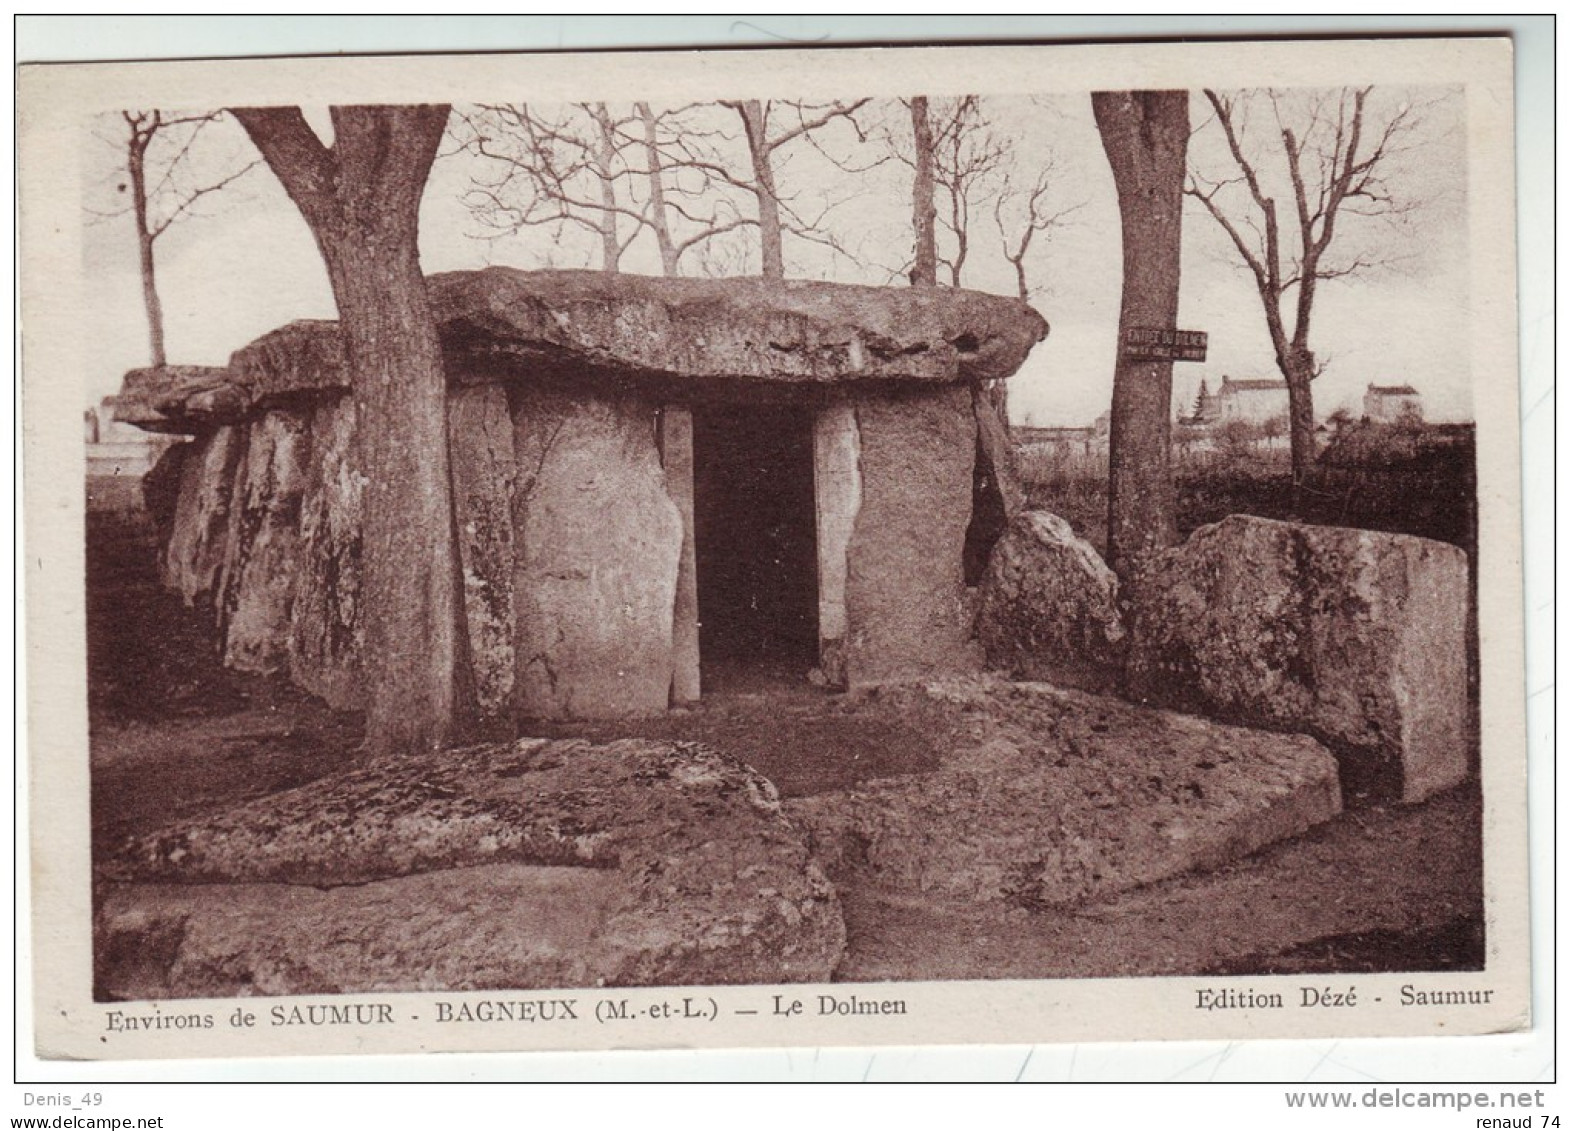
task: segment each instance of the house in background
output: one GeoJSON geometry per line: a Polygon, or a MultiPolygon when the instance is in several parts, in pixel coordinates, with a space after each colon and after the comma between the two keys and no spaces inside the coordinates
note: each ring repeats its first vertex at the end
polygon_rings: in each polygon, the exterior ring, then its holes
{"type": "Polygon", "coordinates": [[[1412,422],[1419,423],[1423,420],[1422,396],[1411,385],[1399,385],[1381,386],[1370,383],[1367,387],[1363,402],[1363,416],[1368,421],[1382,423],[1412,422]]]}
{"type": "Polygon", "coordinates": [[[1235,420],[1259,424],[1276,417],[1285,417],[1288,409],[1287,388],[1285,381],[1262,379],[1235,380],[1224,374],[1220,388],[1213,395],[1208,388],[1208,382],[1202,380],[1192,416],[1181,419],[1180,423],[1195,425],[1213,425],[1235,420]]]}

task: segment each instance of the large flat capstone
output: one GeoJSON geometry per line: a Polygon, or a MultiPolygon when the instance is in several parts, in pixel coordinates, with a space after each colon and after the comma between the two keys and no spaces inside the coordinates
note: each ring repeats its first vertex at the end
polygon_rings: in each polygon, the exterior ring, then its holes
{"type": "MultiPolygon", "coordinates": [[[[587,271],[525,271],[495,267],[433,276],[428,282],[451,383],[537,382],[542,374],[578,374],[612,382],[643,381],[664,390],[694,383],[713,390],[756,383],[793,386],[843,383],[972,384],[1009,377],[1047,332],[1045,319],[1018,299],[951,288],[897,288],[743,278],[678,279],[587,271]]],[[[295,396],[346,391],[348,375],[336,322],[298,321],[271,332],[232,354],[229,366],[143,369],[128,373],[117,404],[117,417],[152,431],[198,431],[234,421],[295,396]]]]}
{"type": "Polygon", "coordinates": [[[695,744],[630,739],[606,744],[525,739],[512,743],[381,761],[133,840],[100,867],[95,934],[100,995],[163,997],[608,985],[826,981],[844,952],[844,928],[835,892],[783,814],[773,785],[735,760],[695,744]]]}
{"type": "Polygon", "coordinates": [[[1466,664],[1467,564],[1463,550],[1417,537],[1235,516],[1194,532],[1185,544],[1163,553],[1150,566],[1131,625],[1130,690],[1148,700],[1246,722],[1313,734],[1336,751],[1352,792],[1416,802],[1462,782],[1470,770],[1466,664]]]}

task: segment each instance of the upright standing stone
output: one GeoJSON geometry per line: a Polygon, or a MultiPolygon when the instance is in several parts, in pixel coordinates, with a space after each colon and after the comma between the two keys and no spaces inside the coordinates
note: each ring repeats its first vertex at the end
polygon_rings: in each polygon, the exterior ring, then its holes
{"type": "Polygon", "coordinates": [[[673,613],[673,637],[674,665],[671,693],[672,703],[689,703],[699,699],[701,691],[701,668],[694,509],[693,414],[688,406],[666,405],[660,412],[660,451],[666,474],[666,487],[680,514],[683,526],[683,537],[673,613]]]}
{"type": "Polygon", "coordinates": [[[515,512],[516,539],[517,705],[524,714],[541,717],[616,717],[660,713],[668,707],[673,671],[673,611],[684,534],[681,516],[667,490],[657,445],[653,402],[634,396],[604,397],[529,390],[518,398],[515,421],[516,450],[520,471],[515,512]]]}
{"type": "Polygon", "coordinates": [[[237,476],[224,573],[223,625],[226,663],[238,670],[270,674],[287,664],[291,611],[300,542],[299,524],[308,471],[311,442],[308,412],[294,409],[272,409],[250,426],[243,473],[237,476]]]}
{"type": "Polygon", "coordinates": [[[223,426],[193,441],[181,468],[179,492],[169,539],[161,559],[163,585],[179,593],[188,606],[216,598],[227,548],[226,541],[236,473],[243,461],[245,429],[223,426]]]}
{"type": "Polygon", "coordinates": [[[854,403],[840,400],[821,409],[814,420],[814,481],[819,597],[819,664],[825,680],[834,687],[846,685],[845,650],[848,625],[846,594],[849,566],[849,548],[861,502],[860,443],[854,403]]]}
{"type": "Polygon", "coordinates": [[[356,411],[351,397],[341,396],[326,401],[313,413],[310,469],[300,513],[300,555],[290,616],[288,645],[290,675],[295,683],[338,709],[358,709],[365,703],[360,654],[363,637],[360,618],[361,499],[364,482],[356,456],[355,435],[356,411]]]}
{"type": "Polygon", "coordinates": [[[466,621],[479,705],[487,714],[499,713],[509,704],[515,679],[513,576],[515,567],[512,510],[517,471],[512,424],[505,391],[495,384],[452,389],[448,404],[448,429],[458,543],[463,571],[466,621]]]}
{"type": "Polygon", "coordinates": [[[971,515],[976,436],[969,389],[962,387],[857,398],[856,417],[860,435],[861,503],[850,544],[846,602],[850,631],[846,653],[848,681],[853,685],[977,670],[980,656],[972,636],[973,610],[963,574],[963,552],[971,515]]]}
{"type": "Polygon", "coordinates": [[[1131,626],[1130,681],[1132,691],[1144,698],[1247,722],[1313,734],[1338,754],[1349,793],[1415,802],[1460,783],[1469,769],[1466,647],[1467,569],[1465,554],[1454,546],[1409,536],[1234,516],[1194,532],[1187,543],[1156,556],[1142,580],[1131,626]]]}

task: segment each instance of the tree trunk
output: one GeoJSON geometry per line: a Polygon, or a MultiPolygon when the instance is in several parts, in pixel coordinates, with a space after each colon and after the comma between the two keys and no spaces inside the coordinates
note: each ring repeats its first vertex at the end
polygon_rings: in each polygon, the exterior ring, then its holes
{"type": "Polygon", "coordinates": [[[1280,366],[1287,384],[1288,398],[1288,433],[1290,443],[1294,509],[1298,504],[1301,491],[1316,460],[1317,452],[1311,382],[1314,376],[1313,356],[1296,353],[1280,366]]]}
{"type": "Polygon", "coordinates": [[[914,265],[910,275],[913,286],[935,286],[937,278],[935,181],[933,163],[933,139],[926,97],[914,97],[910,103],[914,140],[914,177],[912,193],[914,240],[914,265]]]}
{"type": "Polygon", "coordinates": [[[756,198],[761,241],[761,273],[765,278],[780,279],[784,277],[780,214],[762,106],[756,99],[742,103],[739,107],[747,138],[754,174],[753,192],[756,198]]]}
{"type": "Polygon", "coordinates": [[[167,364],[162,311],[156,285],[154,249],[154,237],[149,225],[144,148],[139,147],[134,137],[128,153],[127,167],[132,187],[134,217],[137,228],[143,296],[148,320],[151,366],[161,368],[167,364]]]}
{"type": "Polygon", "coordinates": [[[599,103],[591,110],[598,129],[598,136],[595,153],[595,162],[601,197],[600,233],[602,245],[602,270],[608,273],[619,273],[619,263],[621,252],[616,211],[617,201],[613,178],[615,156],[614,129],[604,103],[599,103]]]}
{"type": "Polygon", "coordinates": [[[1176,327],[1180,270],[1182,193],[1188,134],[1188,94],[1179,90],[1093,93],[1093,111],[1118,192],[1122,231],[1123,285],[1111,414],[1108,561],[1124,580],[1133,577],[1143,556],[1176,542],[1176,497],[1171,471],[1171,361],[1132,361],[1124,355],[1129,330],[1136,328],[1171,329],[1176,327]]]}
{"type": "Polygon", "coordinates": [[[964,210],[963,187],[956,185],[951,187],[950,198],[951,225],[955,238],[955,255],[950,265],[951,279],[951,286],[958,288],[962,286],[962,270],[968,254],[968,220],[964,210]]]}
{"type": "Polygon", "coordinates": [[[418,206],[447,115],[447,107],[334,107],[335,145],[326,150],[295,108],[234,111],[307,220],[324,257],[338,310],[357,417],[357,444],[363,476],[362,617],[367,695],[366,743],[372,754],[432,750],[459,740],[476,710],[451,491],[446,419],[446,382],[435,321],[418,258],[418,206]]]}
{"type": "Polygon", "coordinates": [[[671,278],[679,275],[679,254],[670,231],[663,181],[663,161],[658,147],[657,124],[647,102],[637,102],[634,108],[644,123],[647,168],[650,187],[650,211],[664,275],[671,278]]]}
{"type": "Polygon", "coordinates": [[[1024,265],[1024,257],[1023,252],[1018,258],[1008,257],[1015,270],[1018,296],[1023,301],[1028,301],[1030,296],[1026,269],[1024,265]]]}
{"type": "Polygon", "coordinates": [[[378,752],[437,749],[458,740],[475,707],[451,489],[446,416],[446,380],[432,311],[413,242],[396,240],[386,247],[350,238],[337,247],[330,269],[355,399],[360,472],[364,475],[362,569],[365,656],[371,681],[366,724],[368,741],[378,752]]]}

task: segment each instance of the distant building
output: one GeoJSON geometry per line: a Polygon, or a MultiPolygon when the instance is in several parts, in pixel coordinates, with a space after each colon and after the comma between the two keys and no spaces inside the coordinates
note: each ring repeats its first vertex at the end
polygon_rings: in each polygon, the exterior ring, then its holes
{"type": "Polygon", "coordinates": [[[1287,388],[1285,381],[1258,379],[1235,380],[1224,374],[1220,388],[1213,394],[1209,391],[1207,382],[1203,381],[1192,414],[1180,422],[1193,425],[1213,425],[1235,420],[1258,424],[1276,417],[1286,417],[1288,409],[1287,388]]]}
{"type": "Polygon", "coordinates": [[[1223,375],[1220,388],[1211,394],[1209,384],[1201,380],[1192,415],[1182,418],[1183,424],[1224,424],[1228,421],[1246,421],[1251,424],[1260,424],[1277,416],[1286,416],[1286,383],[1279,380],[1234,380],[1223,375]]]}
{"type": "Polygon", "coordinates": [[[1385,386],[1371,384],[1367,386],[1363,403],[1363,416],[1369,421],[1382,423],[1421,422],[1423,418],[1421,395],[1411,386],[1406,384],[1385,386]]]}

